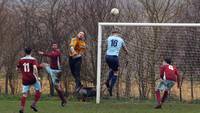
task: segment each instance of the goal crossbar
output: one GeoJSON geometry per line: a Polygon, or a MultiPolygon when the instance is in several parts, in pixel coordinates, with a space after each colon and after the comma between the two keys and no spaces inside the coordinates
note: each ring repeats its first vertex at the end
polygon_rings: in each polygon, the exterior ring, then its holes
{"type": "Polygon", "coordinates": [[[101,60],[102,44],[102,27],[105,26],[132,26],[139,27],[137,26],[151,27],[160,26],[160,27],[164,26],[179,27],[200,27],[200,23],[118,23],[110,22],[112,23],[108,22],[99,22],[98,25],[98,45],[97,50],[98,48],[97,57],[97,79],[96,92],[97,90],[96,97],[96,103],[99,104],[100,102],[100,91],[101,85],[100,87],[101,75],[101,60]]]}
{"type": "Polygon", "coordinates": [[[98,23],[98,26],[170,26],[174,27],[172,26],[177,27],[182,27],[180,26],[185,27],[200,27],[200,23],[115,23],[105,22],[102,22],[98,23]]]}

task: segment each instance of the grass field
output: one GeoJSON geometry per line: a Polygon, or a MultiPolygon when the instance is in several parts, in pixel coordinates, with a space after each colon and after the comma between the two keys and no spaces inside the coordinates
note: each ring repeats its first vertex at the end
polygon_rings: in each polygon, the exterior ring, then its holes
{"type": "MultiPolygon", "coordinates": [[[[55,100],[49,100],[47,101],[40,101],[38,105],[39,111],[38,113],[200,113],[200,105],[198,104],[185,104],[177,103],[179,104],[171,103],[166,103],[163,107],[163,108],[158,110],[154,109],[153,108],[154,104],[151,102],[133,102],[135,101],[129,102],[114,101],[110,102],[109,100],[103,100],[101,104],[98,105],[93,102],[71,102],[71,100],[65,108],[60,107],[60,102],[55,100]]],[[[0,100],[0,113],[18,113],[19,103],[19,101],[15,100],[16,101],[8,100],[0,100]]],[[[27,101],[26,112],[24,113],[34,113],[29,107],[31,102],[29,101],[27,101]]]]}

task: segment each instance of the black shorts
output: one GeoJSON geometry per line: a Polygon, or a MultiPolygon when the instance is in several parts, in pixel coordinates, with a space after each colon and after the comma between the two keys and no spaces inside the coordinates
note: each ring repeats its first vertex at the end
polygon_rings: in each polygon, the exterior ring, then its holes
{"type": "Polygon", "coordinates": [[[106,63],[108,64],[109,68],[110,68],[114,71],[118,71],[119,63],[119,61],[118,56],[108,55],[106,55],[106,63]]]}

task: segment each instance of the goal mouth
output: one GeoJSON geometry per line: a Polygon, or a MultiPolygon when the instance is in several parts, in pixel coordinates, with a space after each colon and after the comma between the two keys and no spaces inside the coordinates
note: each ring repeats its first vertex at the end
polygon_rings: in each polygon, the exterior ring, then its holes
{"type": "MultiPolygon", "coordinates": [[[[105,49],[105,41],[111,31],[111,27],[116,26],[122,28],[122,36],[127,36],[124,39],[130,51],[131,55],[127,56],[123,55],[120,56],[121,66],[119,73],[123,74],[120,79],[122,81],[126,81],[126,79],[129,78],[131,83],[136,81],[132,79],[142,79],[141,81],[137,80],[139,82],[144,82],[148,85],[150,82],[155,81],[154,86],[155,86],[157,78],[159,78],[159,66],[161,65],[163,57],[172,57],[175,64],[179,67],[181,71],[185,71],[187,73],[197,73],[200,71],[198,68],[200,62],[198,58],[200,47],[199,48],[200,38],[199,36],[200,32],[200,23],[119,23],[100,22],[98,25],[98,35],[97,70],[96,103],[100,103],[100,98],[101,90],[103,86],[101,88],[102,77],[106,78],[108,75],[108,66],[104,69],[102,69],[102,65],[106,65],[104,61],[105,49]],[[125,76],[127,73],[131,75],[130,76],[126,78],[125,76]],[[147,77],[151,77],[154,73],[153,79],[147,77]],[[141,78],[138,78],[139,74],[141,74],[141,78]],[[139,68],[143,68],[143,70],[137,69],[139,68]],[[132,73],[136,75],[131,74],[132,73]]],[[[127,83],[120,83],[121,87],[127,83]]],[[[152,88],[153,84],[152,86],[146,86],[148,88],[152,88]]],[[[131,87],[129,90],[133,89],[131,87]]]]}

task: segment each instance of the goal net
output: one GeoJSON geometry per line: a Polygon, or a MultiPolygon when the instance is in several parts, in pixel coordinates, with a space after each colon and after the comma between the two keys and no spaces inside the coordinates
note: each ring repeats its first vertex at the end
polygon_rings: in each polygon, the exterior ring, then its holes
{"type": "Polygon", "coordinates": [[[183,99],[200,99],[200,96],[198,95],[200,88],[196,86],[198,86],[200,78],[200,59],[200,24],[196,23],[98,23],[98,42],[97,65],[97,89],[96,103],[100,103],[100,97],[104,97],[108,94],[105,83],[109,73],[109,69],[105,61],[105,56],[107,45],[106,40],[111,33],[112,27],[120,27],[121,31],[122,38],[123,38],[129,51],[129,55],[125,55],[122,49],[119,56],[120,63],[117,83],[114,88],[114,97],[123,97],[127,98],[133,97],[141,99],[150,98],[154,97],[154,90],[157,83],[159,79],[159,67],[161,64],[163,58],[168,57],[172,58],[173,64],[176,65],[180,72],[181,78],[181,89],[175,89],[177,88],[172,89],[171,94],[174,98],[183,99]]]}

